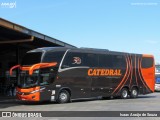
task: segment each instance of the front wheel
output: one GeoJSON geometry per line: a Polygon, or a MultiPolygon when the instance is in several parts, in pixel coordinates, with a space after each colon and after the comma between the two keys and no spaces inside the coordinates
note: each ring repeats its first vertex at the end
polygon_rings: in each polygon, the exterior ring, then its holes
{"type": "Polygon", "coordinates": [[[129,93],[127,88],[123,88],[121,91],[121,98],[123,99],[127,99],[128,97],[128,95],[129,93]]]}
{"type": "Polygon", "coordinates": [[[70,100],[70,95],[68,91],[64,90],[63,90],[59,93],[57,101],[59,103],[68,103],[70,100]]]}
{"type": "Polygon", "coordinates": [[[133,87],[135,88],[132,88],[131,93],[131,98],[137,98],[138,94],[138,92],[137,88],[133,87]]]}

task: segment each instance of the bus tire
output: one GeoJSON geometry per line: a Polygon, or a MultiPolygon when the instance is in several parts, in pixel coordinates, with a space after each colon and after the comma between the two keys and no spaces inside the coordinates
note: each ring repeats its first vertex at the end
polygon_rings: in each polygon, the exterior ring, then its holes
{"type": "Polygon", "coordinates": [[[138,94],[138,89],[135,87],[133,87],[130,94],[131,98],[137,98],[138,94]]]}
{"type": "Polygon", "coordinates": [[[127,88],[123,88],[121,91],[121,98],[123,99],[127,99],[128,97],[129,92],[127,88]]]}
{"type": "Polygon", "coordinates": [[[70,95],[68,91],[66,90],[61,90],[58,96],[58,98],[57,102],[60,103],[68,103],[70,100],[70,95]]]}

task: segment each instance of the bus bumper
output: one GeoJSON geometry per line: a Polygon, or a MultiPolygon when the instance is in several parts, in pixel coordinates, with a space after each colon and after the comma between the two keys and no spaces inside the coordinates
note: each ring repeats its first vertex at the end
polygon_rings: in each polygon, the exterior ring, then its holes
{"type": "Polygon", "coordinates": [[[35,87],[33,88],[27,88],[29,89],[25,88],[27,89],[17,88],[16,91],[16,95],[19,100],[26,101],[40,101],[40,90],[39,92],[40,88],[41,87],[35,87]]]}

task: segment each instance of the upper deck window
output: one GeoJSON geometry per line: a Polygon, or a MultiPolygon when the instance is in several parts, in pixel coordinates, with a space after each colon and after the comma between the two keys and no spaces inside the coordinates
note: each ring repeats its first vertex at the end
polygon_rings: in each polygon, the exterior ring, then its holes
{"type": "Polygon", "coordinates": [[[109,67],[114,68],[112,67],[116,68],[119,68],[126,67],[126,64],[125,57],[121,55],[117,55],[107,54],[103,54],[99,55],[99,66],[102,67],[111,68],[109,67]]]}
{"type": "Polygon", "coordinates": [[[153,67],[154,60],[152,59],[154,58],[148,57],[143,57],[142,59],[142,63],[141,67],[144,68],[149,68],[153,67]]]}
{"type": "Polygon", "coordinates": [[[47,52],[44,56],[42,62],[47,62],[45,63],[52,62],[57,62],[59,64],[62,59],[63,55],[64,55],[64,51],[58,51],[56,52],[47,52]]]}

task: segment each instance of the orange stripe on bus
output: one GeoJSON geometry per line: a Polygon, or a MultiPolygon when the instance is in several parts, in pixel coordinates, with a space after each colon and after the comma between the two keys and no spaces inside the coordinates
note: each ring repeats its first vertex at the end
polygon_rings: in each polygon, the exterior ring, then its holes
{"type": "Polygon", "coordinates": [[[135,57],[135,76],[137,85],[138,87],[138,83],[137,74],[137,65],[136,58],[136,54],[135,57]]]}
{"type": "Polygon", "coordinates": [[[129,87],[131,86],[133,73],[133,68],[132,59],[130,55],[130,59],[131,69],[131,75],[129,87]]]}
{"type": "Polygon", "coordinates": [[[41,68],[51,67],[52,66],[56,66],[57,64],[57,62],[52,62],[54,63],[41,63],[35,64],[29,67],[21,67],[20,65],[16,65],[11,68],[10,71],[10,75],[12,75],[13,68],[14,69],[19,68],[24,71],[29,71],[29,75],[32,75],[34,70],[41,68]]]}
{"type": "Polygon", "coordinates": [[[129,77],[131,73],[130,67],[131,69],[131,64],[128,56],[127,56],[129,67],[128,68],[128,72],[127,77],[124,82],[121,86],[117,93],[118,94],[124,86],[126,82],[127,82],[129,77]]]}
{"type": "Polygon", "coordinates": [[[125,56],[127,66],[125,74],[121,81],[116,88],[112,93],[113,95],[115,92],[121,85],[125,79],[128,72],[128,61],[126,57],[125,56]]]}

